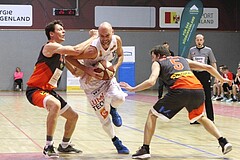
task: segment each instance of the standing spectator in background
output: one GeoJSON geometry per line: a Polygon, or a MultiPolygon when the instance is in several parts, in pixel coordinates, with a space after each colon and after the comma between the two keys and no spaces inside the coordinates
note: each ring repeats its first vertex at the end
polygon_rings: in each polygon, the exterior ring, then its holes
{"type": "Polygon", "coordinates": [[[20,67],[17,67],[14,73],[14,81],[15,85],[14,86],[15,88],[13,89],[17,90],[22,91],[23,76],[23,72],[21,71],[20,67]]]}
{"type": "Polygon", "coordinates": [[[238,97],[236,98],[240,103],[240,95],[239,97],[240,93],[240,65],[237,70],[236,76],[234,80],[233,89],[233,97],[238,97]]]}
{"type": "MultiPolygon", "coordinates": [[[[160,79],[158,79],[158,85],[159,83],[158,92],[158,99],[160,99],[161,98],[163,94],[163,90],[164,84],[162,80],[160,79]]],[[[174,56],[174,52],[170,50],[170,46],[168,42],[166,40],[163,44],[163,47],[167,48],[170,53],[170,56],[174,56]]]]}
{"type": "MultiPolygon", "coordinates": [[[[204,64],[208,64],[212,66],[216,69],[217,69],[215,56],[214,55],[211,48],[204,45],[204,36],[201,34],[197,34],[195,40],[196,46],[190,48],[188,58],[194,61],[196,61],[204,64]]],[[[207,116],[210,120],[214,122],[214,115],[212,102],[211,97],[211,75],[206,71],[193,71],[194,74],[199,80],[203,86],[205,94],[205,108],[207,116]]],[[[193,122],[195,123],[190,123],[193,124],[200,124],[197,122],[193,122]]]]}
{"type": "Polygon", "coordinates": [[[174,56],[174,52],[170,50],[170,46],[168,42],[166,40],[163,44],[164,47],[167,48],[170,53],[170,56],[174,56]]]}

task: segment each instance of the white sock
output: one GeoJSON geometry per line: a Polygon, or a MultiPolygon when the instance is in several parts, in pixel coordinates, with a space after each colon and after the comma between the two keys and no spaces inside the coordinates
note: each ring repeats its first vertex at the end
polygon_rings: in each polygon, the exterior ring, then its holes
{"type": "Polygon", "coordinates": [[[61,146],[64,148],[69,147],[67,146],[71,143],[69,142],[61,142],[61,146]]]}
{"type": "Polygon", "coordinates": [[[53,141],[46,141],[46,146],[50,146],[53,145],[53,141]]]}
{"type": "Polygon", "coordinates": [[[113,137],[115,137],[115,133],[112,122],[111,121],[109,117],[108,116],[108,121],[104,124],[102,124],[102,127],[104,130],[112,140],[113,137]]]}

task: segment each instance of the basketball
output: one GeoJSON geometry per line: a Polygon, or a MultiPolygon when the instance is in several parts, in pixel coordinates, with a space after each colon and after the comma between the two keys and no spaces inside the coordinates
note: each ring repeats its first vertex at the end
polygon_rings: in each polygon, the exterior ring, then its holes
{"type": "Polygon", "coordinates": [[[98,68],[94,69],[95,72],[101,73],[103,78],[101,79],[104,80],[108,80],[112,78],[114,76],[115,72],[114,68],[111,62],[104,60],[102,60],[100,61],[94,66],[98,68]]]}

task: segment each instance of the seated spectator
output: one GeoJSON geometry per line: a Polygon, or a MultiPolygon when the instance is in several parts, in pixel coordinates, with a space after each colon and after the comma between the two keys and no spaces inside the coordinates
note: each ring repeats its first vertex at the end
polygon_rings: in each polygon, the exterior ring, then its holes
{"type": "Polygon", "coordinates": [[[236,76],[234,80],[233,89],[233,97],[234,97],[233,101],[237,101],[237,99],[240,103],[240,65],[237,70],[236,76]]]}
{"type": "MultiPolygon", "coordinates": [[[[224,95],[223,99],[220,101],[225,102],[225,101],[228,102],[232,102],[234,98],[233,96],[232,87],[233,86],[231,86],[227,83],[223,83],[222,88],[223,86],[224,95]],[[230,98],[229,96],[230,94],[230,98]]],[[[234,81],[235,75],[231,72],[229,70],[227,66],[224,66],[222,69],[223,77],[233,81],[234,81]]]]}
{"type": "Polygon", "coordinates": [[[221,100],[222,99],[221,95],[222,91],[222,85],[220,81],[216,80],[215,81],[213,85],[213,95],[211,99],[214,101],[216,101],[218,99],[219,100],[220,99],[221,100]]]}
{"type": "MultiPolygon", "coordinates": [[[[222,84],[219,80],[215,79],[213,87],[213,95],[212,99],[213,101],[217,100],[215,101],[220,101],[222,100],[224,96],[223,93],[223,89],[222,84]]],[[[222,76],[223,76],[223,72],[222,68],[227,66],[225,65],[220,65],[219,67],[219,71],[222,76]]]]}
{"type": "Polygon", "coordinates": [[[16,87],[13,89],[17,90],[22,91],[23,76],[23,73],[19,67],[17,67],[15,72],[14,73],[14,85],[15,83],[14,87],[16,87]]]}

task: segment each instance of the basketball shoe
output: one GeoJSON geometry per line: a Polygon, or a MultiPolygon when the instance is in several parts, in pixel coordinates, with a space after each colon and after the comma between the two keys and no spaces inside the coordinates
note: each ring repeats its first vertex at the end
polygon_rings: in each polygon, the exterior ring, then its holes
{"type": "Polygon", "coordinates": [[[55,151],[53,145],[46,145],[43,150],[43,155],[44,153],[45,158],[59,158],[59,156],[55,151]]]}
{"type": "Polygon", "coordinates": [[[232,144],[229,143],[226,139],[227,138],[221,138],[223,137],[219,138],[219,143],[222,149],[222,153],[225,154],[226,154],[232,150],[232,144]]]}
{"type": "Polygon", "coordinates": [[[122,126],[122,121],[121,117],[118,113],[116,109],[117,108],[113,108],[111,105],[110,113],[112,117],[112,121],[115,126],[118,127],[122,126]]]}
{"type": "Polygon", "coordinates": [[[142,146],[136,153],[132,155],[132,158],[135,159],[146,159],[151,157],[149,150],[144,146],[142,146]]]}
{"type": "Polygon", "coordinates": [[[72,144],[70,144],[65,148],[64,149],[60,143],[59,146],[57,150],[62,153],[70,153],[68,154],[73,153],[82,153],[82,151],[74,148],[72,144]]]}
{"type": "Polygon", "coordinates": [[[116,139],[113,143],[117,150],[119,154],[129,154],[129,151],[127,147],[123,145],[121,141],[117,138],[116,139]]]}

